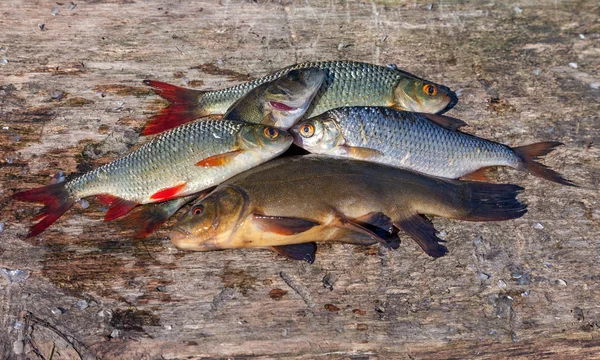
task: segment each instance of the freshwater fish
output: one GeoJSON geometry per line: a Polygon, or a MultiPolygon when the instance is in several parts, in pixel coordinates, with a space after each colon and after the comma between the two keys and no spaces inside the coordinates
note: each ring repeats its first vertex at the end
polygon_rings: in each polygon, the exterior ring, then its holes
{"type": "Polygon", "coordinates": [[[340,106],[389,106],[410,111],[433,113],[443,113],[451,109],[458,101],[456,94],[447,87],[418,77],[396,68],[351,61],[324,61],[320,62],[306,62],[290,66],[253,81],[220,90],[208,91],[188,89],[153,80],[145,80],[144,83],[150,86],[158,95],[173,103],[153,117],[142,134],[148,135],[167,130],[192,120],[212,114],[224,114],[235,101],[257,86],[274,80],[294,70],[313,68],[321,69],[325,75],[323,83],[306,113],[304,117],[311,117],[340,106]]]}
{"type": "Polygon", "coordinates": [[[352,241],[353,236],[366,236],[385,244],[388,240],[372,229],[382,229],[385,234],[390,223],[413,238],[428,255],[435,258],[443,256],[447,251],[431,222],[422,215],[437,216],[468,221],[497,221],[518,218],[526,213],[526,205],[519,202],[515,197],[524,189],[516,185],[470,182],[432,177],[402,169],[364,161],[310,155],[306,156],[280,158],[238,175],[225,182],[192,206],[189,212],[177,223],[170,236],[172,242],[181,249],[201,251],[238,248],[265,248],[319,241],[352,241]]]}
{"type": "Polygon", "coordinates": [[[126,214],[138,205],[164,201],[193,194],[218,184],[235,175],[280,155],[291,145],[292,139],[291,135],[285,131],[264,125],[225,120],[208,120],[189,123],[159,135],[129,154],[69,181],[15,193],[12,197],[18,200],[42,203],[46,205],[35,219],[40,221],[32,226],[27,237],[35,236],[52,224],[79,199],[95,195],[102,202],[110,206],[105,216],[105,221],[113,220],[126,214]]]}
{"type": "Polygon", "coordinates": [[[564,178],[560,174],[533,160],[552,151],[563,143],[555,142],[542,142],[514,148],[458,131],[465,123],[460,120],[440,115],[408,112],[384,107],[342,107],[302,121],[291,129],[295,144],[312,153],[371,161],[421,172],[430,175],[454,179],[469,175],[471,179],[488,180],[484,172],[490,166],[508,166],[563,185],[575,186],[574,183],[564,178]]]}

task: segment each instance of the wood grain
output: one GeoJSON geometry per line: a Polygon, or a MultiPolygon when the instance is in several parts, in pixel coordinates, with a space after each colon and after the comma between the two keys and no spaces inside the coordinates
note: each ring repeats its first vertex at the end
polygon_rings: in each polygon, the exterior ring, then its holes
{"type": "Polygon", "coordinates": [[[0,357],[4,359],[166,359],[215,358],[384,359],[600,358],[600,309],[600,246],[600,181],[599,4],[592,1],[447,2],[379,1],[80,1],[69,11],[69,2],[3,0],[0,4],[0,130],[0,221],[6,225],[0,236],[0,268],[27,271],[18,283],[0,277],[0,357]],[[169,243],[165,228],[145,241],[134,241],[129,230],[103,223],[101,206],[91,200],[89,209],[74,208],[46,232],[31,240],[24,237],[38,206],[9,200],[14,191],[48,184],[57,173],[78,174],[114,159],[144,140],[137,135],[147,119],[165,104],[141,83],[144,78],[203,88],[223,88],[303,60],[351,59],[382,64],[394,63],[406,70],[460,91],[460,102],[449,114],[470,123],[466,131],[514,146],[553,139],[567,144],[545,158],[545,163],[581,185],[575,190],[502,168],[494,174],[498,181],[512,181],[527,188],[520,198],[529,205],[529,213],[521,219],[500,223],[470,223],[435,219],[436,228],[445,232],[450,254],[433,262],[408,238],[397,251],[338,244],[320,246],[314,265],[289,261],[265,250],[245,250],[199,253],[179,251],[169,243]]]}

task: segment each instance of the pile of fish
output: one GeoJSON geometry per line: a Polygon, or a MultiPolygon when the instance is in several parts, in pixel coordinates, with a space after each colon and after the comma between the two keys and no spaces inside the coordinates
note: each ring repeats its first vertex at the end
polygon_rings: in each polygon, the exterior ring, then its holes
{"type": "Polygon", "coordinates": [[[178,248],[201,251],[237,248],[269,248],[289,258],[314,261],[317,241],[336,241],[362,245],[380,244],[395,249],[400,246],[399,230],[408,235],[429,255],[437,258],[448,252],[427,215],[469,221],[502,221],[524,216],[527,206],[515,198],[524,189],[516,185],[489,183],[484,171],[492,166],[508,166],[563,185],[576,185],[535,160],[553,150],[560,142],[542,142],[514,148],[459,131],[467,123],[443,114],[457,104],[457,95],[447,87],[419,78],[392,65],[384,66],[348,61],[328,61],[297,64],[251,82],[216,91],[199,91],[150,80],[145,81],[156,93],[171,103],[146,125],[143,135],[156,135],[147,143],[123,157],[69,181],[15,193],[12,198],[44,204],[27,236],[36,236],[46,229],[81,198],[93,196],[107,206],[106,221],[124,217],[123,223],[136,228],[136,237],[145,238],[189,202],[197,200],[176,224],[170,239],[178,248]],[[304,149],[310,155],[281,156],[292,147],[304,149]],[[224,113],[220,119],[206,116],[224,113]]]}

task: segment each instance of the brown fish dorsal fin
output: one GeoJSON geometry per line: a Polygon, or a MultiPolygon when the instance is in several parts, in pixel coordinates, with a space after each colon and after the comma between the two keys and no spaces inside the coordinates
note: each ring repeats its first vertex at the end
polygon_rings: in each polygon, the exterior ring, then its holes
{"type": "Polygon", "coordinates": [[[252,222],[258,226],[262,230],[266,232],[270,232],[282,235],[293,235],[304,232],[316,226],[320,225],[320,223],[310,220],[289,217],[267,216],[259,214],[253,214],[252,218],[252,222]]]}
{"type": "Polygon", "coordinates": [[[439,242],[445,242],[436,235],[436,230],[429,220],[418,214],[413,214],[394,221],[394,225],[405,232],[414,239],[421,248],[430,256],[436,258],[443,256],[447,253],[447,248],[439,242]]]}
{"type": "Polygon", "coordinates": [[[340,228],[355,232],[361,234],[365,235],[380,243],[389,248],[390,248],[390,244],[388,244],[388,240],[375,232],[356,222],[349,219],[342,213],[336,212],[336,216],[334,222],[330,225],[340,228]]]}
{"type": "Polygon", "coordinates": [[[443,115],[423,113],[420,114],[432,122],[440,126],[452,131],[456,131],[462,127],[469,125],[462,120],[443,115]]]}
{"type": "Polygon", "coordinates": [[[363,147],[354,147],[345,145],[341,145],[340,148],[349,155],[353,158],[364,160],[370,160],[378,156],[384,155],[383,153],[377,150],[363,147]]]}
{"type": "Polygon", "coordinates": [[[244,151],[239,149],[229,152],[212,156],[201,160],[196,163],[196,166],[208,167],[212,167],[225,165],[232,161],[239,155],[244,151]]]}
{"type": "Polygon", "coordinates": [[[486,182],[490,182],[491,180],[489,176],[488,171],[493,167],[484,167],[482,168],[477,170],[473,172],[462,177],[460,178],[463,180],[481,181],[486,182]]]}
{"type": "Polygon", "coordinates": [[[316,243],[312,242],[297,244],[277,246],[272,247],[272,251],[273,250],[289,259],[294,260],[303,260],[311,264],[314,263],[317,247],[316,243]]]}

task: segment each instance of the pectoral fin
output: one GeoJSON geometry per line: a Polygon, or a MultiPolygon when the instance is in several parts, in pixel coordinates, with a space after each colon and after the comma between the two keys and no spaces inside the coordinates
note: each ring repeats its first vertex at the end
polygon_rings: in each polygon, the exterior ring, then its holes
{"type": "Polygon", "coordinates": [[[436,258],[443,256],[447,253],[447,248],[439,243],[445,241],[436,236],[436,230],[433,226],[430,221],[418,214],[415,214],[393,222],[395,226],[404,231],[413,238],[424,251],[430,256],[436,258]]]}
{"type": "Polygon", "coordinates": [[[317,246],[313,241],[308,243],[296,244],[289,245],[277,246],[272,247],[273,250],[289,259],[296,260],[303,260],[311,264],[314,263],[317,246]]]}
{"type": "Polygon", "coordinates": [[[268,216],[257,214],[253,214],[252,222],[262,230],[268,232],[270,232],[282,235],[293,235],[304,232],[316,226],[320,225],[320,223],[313,221],[299,218],[268,216]]]}
{"type": "Polygon", "coordinates": [[[383,155],[383,153],[377,150],[368,148],[360,147],[355,147],[343,145],[339,147],[345,152],[345,153],[349,155],[353,158],[364,160],[370,160],[376,157],[383,155]]]}
{"type": "Polygon", "coordinates": [[[196,163],[196,166],[208,167],[212,167],[225,165],[229,163],[235,159],[239,155],[244,151],[242,150],[236,150],[234,151],[216,155],[203,159],[196,163]]]}
{"type": "Polygon", "coordinates": [[[440,126],[452,131],[456,131],[462,127],[469,125],[462,120],[443,115],[423,113],[420,114],[425,117],[432,122],[440,126]]]}

